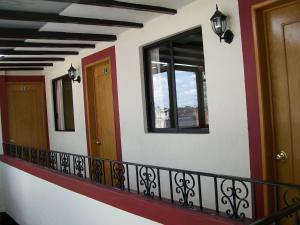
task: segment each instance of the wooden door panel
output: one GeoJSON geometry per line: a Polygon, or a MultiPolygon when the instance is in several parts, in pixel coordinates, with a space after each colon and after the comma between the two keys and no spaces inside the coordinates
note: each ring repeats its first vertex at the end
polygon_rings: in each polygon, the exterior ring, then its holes
{"type": "Polygon", "coordinates": [[[97,128],[98,141],[101,141],[100,147],[101,157],[111,159],[116,159],[116,149],[115,128],[114,113],[113,102],[112,81],[110,72],[110,61],[104,61],[94,67],[95,103],[96,108],[97,128]]]}
{"type": "Polygon", "coordinates": [[[48,142],[46,121],[45,114],[45,104],[42,85],[38,83],[18,83],[15,82],[11,83],[7,83],[6,88],[7,103],[8,113],[9,135],[9,140],[16,144],[26,146],[47,149],[48,147],[48,142]]]}
{"type": "Polygon", "coordinates": [[[293,165],[300,164],[299,156],[300,148],[300,141],[299,137],[300,131],[300,107],[299,103],[300,91],[300,77],[299,70],[300,72],[299,55],[299,48],[300,40],[299,38],[300,4],[299,0],[291,3],[279,6],[275,8],[265,11],[265,20],[267,37],[269,62],[269,67],[271,87],[271,99],[273,123],[274,135],[273,139],[275,148],[273,157],[281,151],[285,151],[289,157],[283,161],[276,161],[277,175],[278,181],[293,183],[300,183],[299,178],[296,172],[300,170],[293,165]]]}
{"type": "MultiPolygon", "coordinates": [[[[287,65],[287,72],[289,79],[289,92],[290,110],[291,122],[292,144],[292,148],[290,153],[292,161],[291,161],[293,181],[296,184],[300,184],[300,21],[294,23],[288,24],[284,26],[285,40],[286,51],[287,65]]],[[[300,6],[298,9],[300,15],[300,6]]]]}
{"type": "MultiPolygon", "coordinates": [[[[86,68],[86,82],[87,103],[89,135],[89,142],[90,154],[93,156],[103,158],[101,159],[117,160],[116,134],[115,129],[115,117],[114,106],[113,91],[111,67],[111,62],[109,57],[93,65],[86,68]]],[[[100,178],[107,184],[115,183],[112,172],[113,170],[112,165],[109,161],[105,161],[104,165],[105,181],[104,180],[104,175],[100,178]]]]}
{"type": "Polygon", "coordinates": [[[114,112],[114,104],[112,83],[111,64],[110,59],[106,59],[86,69],[87,75],[87,88],[89,120],[89,126],[90,128],[89,135],[92,156],[95,156],[107,159],[115,160],[117,159],[116,148],[115,117],[114,112]]]}
{"type": "MultiPolygon", "coordinates": [[[[277,181],[289,183],[300,184],[300,156],[300,85],[300,28],[299,24],[300,20],[300,0],[290,0],[288,1],[278,1],[265,6],[257,14],[259,20],[257,27],[264,34],[258,33],[260,65],[261,99],[262,118],[264,118],[262,124],[264,136],[263,140],[264,154],[266,161],[265,171],[268,176],[277,181]],[[286,152],[287,156],[286,160],[277,160],[276,156],[282,151],[286,152]]],[[[279,208],[287,207],[287,204],[293,204],[293,199],[300,197],[299,193],[285,188],[278,189],[279,208]]],[[[266,188],[265,193],[269,197],[266,203],[266,212],[272,212],[275,199],[273,189],[270,193],[266,188]]],[[[280,224],[291,224],[291,220],[287,219],[280,224]]]]}

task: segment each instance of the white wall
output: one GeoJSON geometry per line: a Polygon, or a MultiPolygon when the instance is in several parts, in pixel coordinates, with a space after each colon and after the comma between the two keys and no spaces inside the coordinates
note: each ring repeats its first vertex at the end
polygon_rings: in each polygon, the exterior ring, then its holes
{"type": "MultiPolygon", "coordinates": [[[[118,41],[114,43],[105,43],[98,44],[96,49],[81,51],[79,56],[73,56],[67,57],[65,62],[55,63],[53,68],[47,68],[44,72],[46,79],[46,88],[49,132],[51,149],[82,154],[86,154],[86,133],[82,84],[74,83],[73,87],[75,132],[55,132],[54,125],[53,106],[51,80],[66,73],[71,63],[80,70],[82,58],[112,45],[116,45],[118,86],[123,160],[167,166],[187,169],[243,176],[249,176],[250,172],[249,165],[248,135],[247,124],[245,94],[241,40],[237,0],[217,1],[221,10],[230,17],[231,21],[230,27],[235,34],[235,38],[232,44],[219,43],[218,37],[212,32],[209,19],[215,8],[215,1],[207,0],[198,0],[179,10],[177,15],[163,15],[145,24],[144,29],[132,29],[118,36],[118,41]],[[153,134],[145,132],[145,118],[142,62],[141,47],[155,41],[200,25],[202,26],[208,91],[210,134],[153,134]]],[[[5,75],[41,75],[40,71],[34,72],[10,72],[5,75]]]]}
{"type": "MultiPolygon", "coordinates": [[[[75,132],[55,132],[54,123],[51,80],[66,73],[71,63],[81,71],[81,58],[114,45],[116,48],[120,119],[123,159],[129,161],[202,171],[242,176],[250,176],[246,103],[240,28],[237,0],[214,1],[208,0],[198,0],[177,11],[177,15],[163,15],[145,24],[144,29],[132,29],[118,36],[118,41],[114,43],[105,43],[98,44],[96,49],[81,51],[79,56],[73,56],[67,57],[65,62],[56,62],[53,68],[47,68],[44,72],[46,80],[46,88],[49,132],[51,149],[82,154],[87,154],[86,141],[83,89],[82,84],[74,83],[73,87],[75,132]],[[202,25],[207,79],[210,134],[152,134],[145,131],[145,118],[142,62],[141,47],[155,41],[198,26],[202,25]],[[209,19],[214,12],[216,1],[224,13],[230,16],[230,28],[236,36],[231,45],[220,43],[218,37],[212,32],[209,19]]],[[[7,208],[12,215],[25,224],[42,224],[39,217],[34,221],[25,221],[30,212],[26,207],[31,196],[38,202],[39,198],[45,199],[50,204],[55,204],[52,199],[58,199],[65,194],[67,199],[62,205],[67,208],[72,202],[78,207],[78,201],[91,207],[96,205],[105,212],[109,207],[73,193],[68,193],[62,189],[16,170],[10,169],[6,166],[0,166],[6,183],[0,183],[0,193],[3,185],[8,203],[7,208]],[[14,202],[13,190],[18,187],[18,196],[23,200],[19,203],[14,202]],[[21,186],[13,186],[15,181],[8,179],[8,175],[22,180],[21,186]],[[34,188],[38,193],[25,193],[28,188],[34,188]],[[24,212],[18,211],[18,207],[25,208],[24,212]],[[51,195],[43,195],[43,193],[51,193],[51,195]]],[[[6,75],[41,75],[41,72],[31,73],[11,73],[6,75]]],[[[45,215],[43,209],[34,208],[38,215],[48,216],[56,211],[45,215]]],[[[76,209],[71,209],[73,215],[77,218],[78,214],[76,209]]],[[[113,223],[115,218],[111,217],[106,224],[113,223]]],[[[55,206],[47,209],[54,210],[55,206]]]]}
{"type": "Polygon", "coordinates": [[[7,213],[15,219],[20,225],[61,225],[65,224],[70,225],[96,225],[100,224],[111,225],[121,224],[128,225],[158,225],[158,223],[149,220],[126,212],[73,192],[67,190],[51,183],[47,182],[8,165],[4,163],[0,163],[3,179],[6,182],[2,184],[5,192],[5,196],[7,213]]]}
{"type": "Polygon", "coordinates": [[[72,62],[76,67],[80,67],[81,58],[115,44],[117,59],[117,70],[123,160],[203,171],[244,176],[250,176],[249,161],[248,137],[242,53],[239,17],[237,0],[217,1],[221,10],[230,17],[230,27],[236,37],[231,45],[224,43],[220,44],[217,36],[212,32],[209,19],[215,10],[216,1],[206,0],[198,0],[179,10],[177,15],[163,15],[145,24],[145,28],[137,30],[133,29],[120,34],[116,43],[99,44],[95,50],[84,50],[77,56],[68,57],[65,62],[55,63],[54,67],[45,70],[47,87],[47,100],[50,134],[50,144],[53,149],[86,154],[86,140],[82,84],[77,83],[73,85],[76,132],[70,133],[54,132],[53,109],[51,87],[51,79],[63,75],[67,70],[72,62]],[[141,46],[200,25],[203,29],[204,50],[208,91],[210,134],[153,134],[145,132],[145,119],[144,101],[142,59],[140,52],[141,46]]]}

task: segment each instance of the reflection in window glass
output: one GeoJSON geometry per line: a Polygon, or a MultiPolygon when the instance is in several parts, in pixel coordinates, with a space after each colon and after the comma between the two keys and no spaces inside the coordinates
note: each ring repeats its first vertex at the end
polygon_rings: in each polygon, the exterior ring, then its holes
{"type": "Polygon", "coordinates": [[[152,75],[153,89],[153,93],[155,120],[155,128],[170,128],[170,104],[169,100],[168,69],[168,64],[169,66],[168,60],[163,58],[163,51],[167,48],[163,47],[161,48],[156,48],[151,51],[150,50],[151,65],[152,75]]]}
{"type": "Polygon", "coordinates": [[[75,131],[74,120],[73,103],[72,84],[71,80],[68,76],[68,75],[63,76],[63,77],[53,80],[53,92],[55,116],[55,127],[56,131],[75,131]]]}
{"type": "Polygon", "coordinates": [[[197,87],[196,74],[195,72],[183,71],[175,70],[176,84],[177,101],[178,117],[178,124],[180,128],[186,128],[199,127],[199,119],[198,100],[197,87]]]}
{"type": "Polygon", "coordinates": [[[164,73],[153,74],[153,91],[154,97],[155,117],[155,127],[158,128],[166,128],[170,127],[170,113],[169,115],[170,110],[169,95],[168,81],[168,77],[167,72],[162,72],[164,73]]]}
{"type": "Polygon", "coordinates": [[[207,92],[206,77],[206,76],[205,72],[202,73],[203,79],[202,81],[203,91],[204,106],[205,126],[207,127],[209,126],[209,122],[208,119],[209,121],[208,111],[208,107],[207,92]]]}
{"type": "Polygon", "coordinates": [[[144,47],[145,71],[147,101],[148,129],[150,132],[195,133],[209,133],[206,81],[202,32],[201,26],[198,28],[179,34],[164,40],[161,40],[148,46],[144,47]]]}

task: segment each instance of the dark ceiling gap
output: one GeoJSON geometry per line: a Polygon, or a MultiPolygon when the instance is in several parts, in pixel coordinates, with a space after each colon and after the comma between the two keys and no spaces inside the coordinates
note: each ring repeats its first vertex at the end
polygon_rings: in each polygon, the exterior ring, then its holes
{"type": "Polygon", "coordinates": [[[37,39],[58,40],[67,40],[88,41],[113,41],[117,40],[117,39],[116,35],[97,34],[83,33],[58,32],[44,31],[40,31],[37,29],[31,29],[9,28],[1,28],[0,38],[4,38],[11,39],[11,38],[18,39],[37,39]]]}
{"type": "Polygon", "coordinates": [[[11,48],[19,47],[30,47],[49,48],[95,48],[95,44],[83,44],[73,43],[75,44],[69,43],[64,44],[62,43],[52,43],[34,42],[30,42],[11,40],[0,40],[0,47],[13,47],[11,48]]]}
{"type": "Polygon", "coordinates": [[[7,67],[3,68],[0,68],[0,71],[30,71],[38,70],[40,71],[45,69],[42,67],[31,67],[33,68],[29,67],[12,67],[6,68],[7,67]]]}
{"type": "Polygon", "coordinates": [[[48,51],[48,50],[43,51],[39,51],[21,50],[1,50],[0,48],[0,55],[76,55],[80,54],[76,51],[48,51]]]}
{"type": "Polygon", "coordinates": [[[0,62],[27,62],[25,61],[32,62],[40,62],[49,61],[54,62],[61,61],[65,61],[65,59],[64,58],[56,57],[1,57],[0,60],[0,62]]]}
{"type": "Polygon", "coordinates": [[[25,12],[6,10],[0,10],[0,19],[11,20],[21,21],[42,22],[48,23],[48,22],[68,24],[88,25],[103,26],[121,27],[136,28],[142,28],[143,24],[142,23],[138,23],[126,21],[121,21],[101,19],[87,18],[68,16],[64,16],[52,13],[45,13],[29,12],[25,12]]]}
{"type": "Polygon", "coordinates": [[[53,65],[53,63],[1,63],[0,61],[0,67],[52,67],[53,65]]]}

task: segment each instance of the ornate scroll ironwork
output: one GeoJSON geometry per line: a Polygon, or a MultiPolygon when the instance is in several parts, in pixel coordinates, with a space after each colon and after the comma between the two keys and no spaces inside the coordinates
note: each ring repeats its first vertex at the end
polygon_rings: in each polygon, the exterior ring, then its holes
{"type": "Polygon", "coordinates": [[[195,179],[192,174],[191,174],[184,172],[176,172],[174,178],[176,186],[175,189],[177,194],[179,194],[182,196],[179,198],[179,202],[181,206],[188,208],[192,208],[194,205],[193,200],[192,202],[191,198],[195,197],[195,190],[194,192],[195,184],[195,179]]]}
{"type": "Polygon", "coordinates": [[[148,196],[153,198],[155,194],[154,193],[152,190],[157,188],[156,178],[156,174],[154,169],[150,167],[142,166],[139,170],[140,180],[140,184],[141,186],[145,186],[145,190],[143,192],[145,196],[148,196]]]}
{"type": "Polygon", "coordinates": [[[29,149],[27,147],[23,147],[22,152],[22,156],[24,160],[28,161],[29,159],[29,149]]]}
{"type": "Polygon", "coordinates": [[[17,157],[17,147],[13,145],[9,145],[8,150],[9,148],[10,155],[15,157],[16,155],[17,157]]]}
{"type": "Polygon", "coordinates": [[[293,205],[300,200],[300,185],[292,185],[273,182],[267,182],[238,177],[221,175],[191,171],[126,162],[94,158],[89,156],[77,155],[61,152],[39,150],[28,148],[29,154],[27,159],[25,147],[14,145],[8,142],[4,145],[4,152],[10,156],[35,162],[42,166],[56,170],[58,172],[65,173],[71,176],[92,180],[98,183],[102,183],[123,189],[154,198],[157,193],[159,199],[169,198],[171,204],[177,204],[177,200],[182,207],[194,209],[197,202],[201,211],[207,205],[202,205],[202,199],[203,195],[211,195],[214,191],[215,209],[215,214],[219,215],[221,210],[225,209],[227,215],[234,220],[245,220],[246,214],[252,203],[252,212],[256,211],[255,205],[256,196],[255,191],[258,186],[266,185],[274,189],[275,207],[279,208],[293,205]],[[201,189],[201,182],[200,177],[206,177],[213,180],[213,186],[209,183],[205,184],[208,188],[211,187],[211,190],[201,189]],[[163,188],[163,194],[161,191],[161,181],[163,188]],[[89,172],[89,178],[86,177],[89,172]]]}
{"type": "Polygon", "coordinates": [[[102,183],[102,177],[104,174],[103,170],[104,170],[103,162],[100,160],[96,159],[92,159],[91,163],[92,171],[92,180],[98,183],[102,183]]]}
{"type": "Polygon", "coordinates": [[[49,152],[49,167],[52,169],[57,170],[57,153],[55,152],[49,152]]]}
{"type": "Polygon", "coordinates": [[[85,173],[85,157],[81,156],[73,156],[74,162],[74,174],[79,177],[82,178],[84,177],[85,173]]]}
{"type": "Polygon", "coordinates": [[[31,162],[36,163],[37,161],[37,150],[32,148],[30,151],[31,161],[31,162]]]}
{"type": "Polygon", "coordinates": [[[39,151],[39,157],[38,155],[39,159],[39,164],[42,166],[47,166],[47,152],[43,150],[39,150],[38,153],[39,151]]]}
{"type": "Polygon", "coordinates": [[[21,146],[17,146],[16,149],[16,156],[21,159],[22,157],[22,151],[23,147],[21,146]]]}
{"type": "Polygon", "coordinates": [[[284,191],[283,196],[284,203],[286,207],[288,207],[294,205],[296,203],[300,202],[300,190],[298,189],[286,189],[288,190],[284,191]]]}
{"type": "Polygon", "coordinates": [[[60,153],[60,161],[61,171],[66,174],[70,174],[70,155],[66,153],[60,153]]]}
{"type": "Polygon", "coordinates": [[[242,181],[238,181],[234,180],[224,179],[221,183],[221,191],[223,195],[221,199],[221,201],[224,205],[228,205],[231,207],[230,208],[226,210],[226,214],[231,218],[234,218],[243,221],[245,218],[245,212],[241,212],[241,208],[245,209],[249,208],[250,204],[248,200],[249,192],[247,185],[242,181]],[[224,184],[228,183],[228,185],[224,184]]]}
{"type": "Polygon", "coordinates": [[[125,179],[125,168],[123,164],[118,162],[113,162],[112,169],[113,167],[113,177],[116,181],[115,185],[117,188],[124,189],[125,187],[124,183],[125,179]]]}

